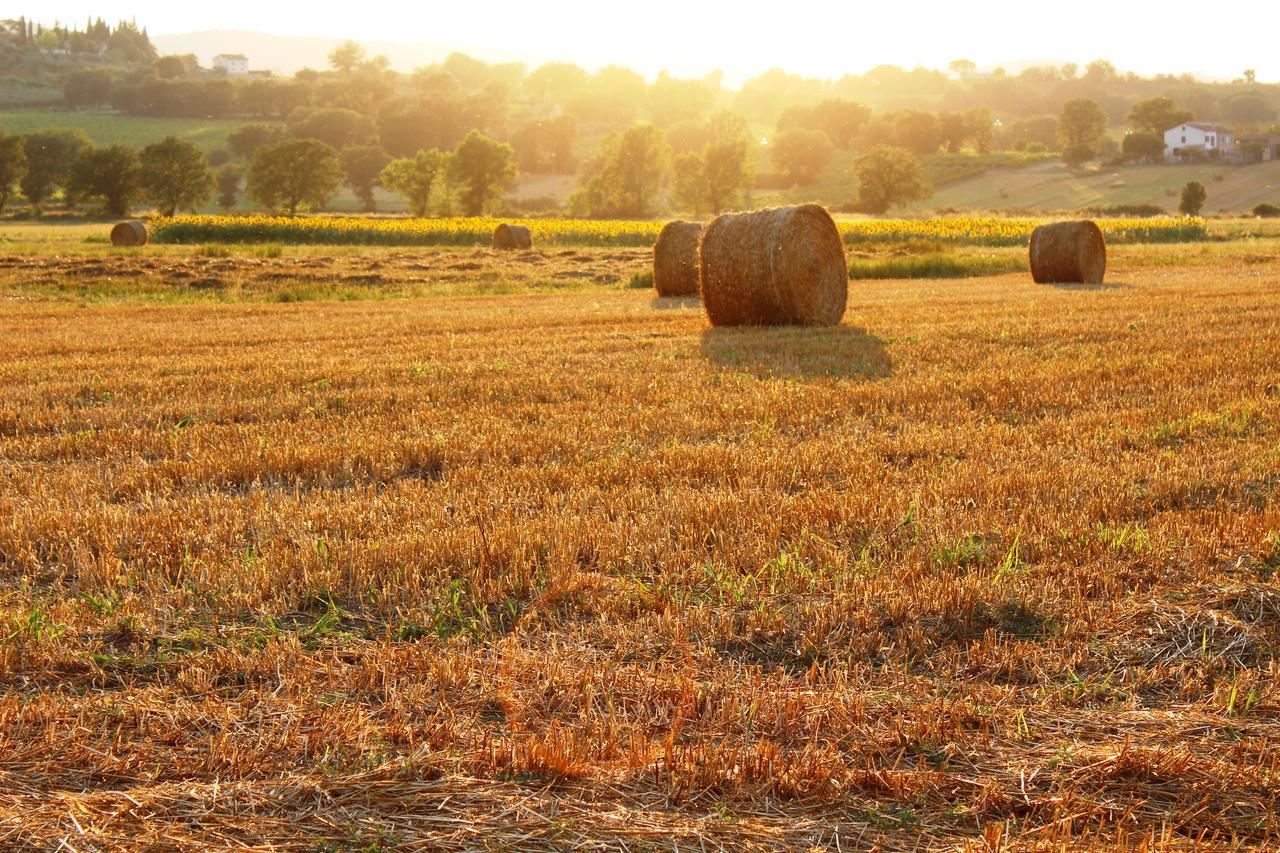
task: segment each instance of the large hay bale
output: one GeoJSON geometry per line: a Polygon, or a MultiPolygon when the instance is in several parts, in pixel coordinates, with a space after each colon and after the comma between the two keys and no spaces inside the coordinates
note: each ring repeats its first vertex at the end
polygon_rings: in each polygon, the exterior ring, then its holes
{"type": "Polygon", "coordinates": [[[702,299],[708,317],[713,326],[752,325],[831,325],[839,323],[845,310],[848,291],[848,272],[841,235],[827,210],[815,203],[798,206],[719,216],[705,228],[698,248],[702,299]]]}
{"type": "Polygon", "coordinates": [[[660,232],[654,245],[653,284],[659,296],[665,297],[698,295],[699,289],[698,244],[704,228],[700,223],[677,220],[667,223],[660,232]]]}
{"type": "Polygon", "coordinates": [[[110,234],[112,246],[123,247],[133,247],[145,245],[149,239],[145,225],[137,220],[127,220],[119,223],[114,226],[110,234]]]}
{"type": "Polygon", "coordinates": [[[1029,252],[1031,272],[1035,283],[1065,283],[1102,284],[1106,267],[1106,244],[1101,230],[1093,221],[1083,220],[1047,224],[1035,228],[1030,239],[1029,252]]]}
{"type": "Polygon", "coordinates": [[[495,250],[531,249],[532,245],[532,238],[530,229],[525,226],[503,224],[498,225],[494,232],[492,245],[495,250]]]}

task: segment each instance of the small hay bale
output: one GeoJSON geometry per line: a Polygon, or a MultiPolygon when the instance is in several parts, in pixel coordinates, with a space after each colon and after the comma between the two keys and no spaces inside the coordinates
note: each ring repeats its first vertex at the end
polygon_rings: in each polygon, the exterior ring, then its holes
{"type": "Polygon", "coordinates": [[[720,215],[705,228],[698,248],[702,301],[712,326],[759,325],[834,325],[840,322],[846,307],[849,280],[843,242],[835,224],[827,210],[816,203],[737,214],[720,215]]]}
{"type": "Polygon", "coordinates": [[[676,220],[665,225],[658,236],[653,249],[653,283],[659,297],[696,296],[699,291],[698,244],[704,227],[699,223],[676,220]]]}
{"type": "Polygon", "coordinates": [[[127,220],[119,223],[114,226],[110,234],[112,246],[123,247],[133,247],[146,245],[148,238],[148,234],[145,225],[137,220],[127,220]]]}
{"type": "Polygon", "coordinates": [[[494,231],[492,245],[494,250],[512,250],[519,249],[526,250],[532,248],[532,238],[530,229],[526,226],[512,225],[501,223],[494,231]]]}
{"type": "Polygon", "coordinates": [[[1106,267],[1106,244],[1101,230],[1093,221],[1083,220],[1048,224],[1037,227],[1030,238],[1029,255],[1031,272],[1035,283],[1059,283],[1102,284],[1106,267]]]}

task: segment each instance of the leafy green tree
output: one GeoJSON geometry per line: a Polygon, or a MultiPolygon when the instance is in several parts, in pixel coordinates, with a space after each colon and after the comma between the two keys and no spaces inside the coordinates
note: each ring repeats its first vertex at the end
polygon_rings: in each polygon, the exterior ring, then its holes
{"type": "Polygon", "coordinates": [[[1125,135],[1121,149],[1127,158],[1137,160],[1157,160],[1163,157],[1165,149],[1163,137],[1153,133],[1140,131],[1125,135]]]}
{"type": "Polygon", "coordinates": [[[81,69],[69,73],[63,84],[64,98],[68,106],[73,110],[107,103],[110,99],[113,81],[111,72],[105,69],[81,69]]]}
{"type": "Polygon", "coordinates": [[[671,154],[663,133],[651,125],[641,123],[620,134],[611,134],[604,139],[597,154],[584,165],[580,187],[569,197],[569,209],[591,216],[645,216],[652,210],[670,168],[671,154]]]}
{"type": "Polygon", "coordinates": [[[1204,186],[1198,181],[1189,181],[1182,189],[1179,210],[1189,216],[1194,216],[1199,214],[1207,198],[1207,192],[1204,186]]]}
{"type": "Polygon", "coordinates": [[[79,201],[97,202],[111,215],[119,217],[128,216],[141,191],[141,172],[139,158],[134,149],[123,145],[113,145],[101,148],[86,150],[75,160],[66,184],[68,195],[79,201]]]}
{"type": "Polygon", "coordinates": [[[501,200],[506,191],[514,185],[519,175],[516,157],[511,146],[496,141],[473,129],[458,145],[449,159],[446,169],[449,184],[457,189],[465,215],[478,216],[501,200]]]}
{"type": "Polygon", "coordinates": [[[64,128],[34,133],[25,137],[24,145],[27,164],[27,171],[20,181],[20,189],[37,213],[58,188],[65,187],[73,166],[81,153],[92,146],[87,135],[81,130],[64,128]]]}
{"type": "Polygon", "coordinates": [[[1062,156],[1063,161],[1070,166],[1077,167],[1093,159],[1098,156],[1098,151],[1093,145],[1087,144],[1077,144],[1063,147],[1062,156]]]}
{"type": "Polygon", "coordinates": [[[1128,115],[1127,122],[1135,131],[1161,137],[1168,129],[1193,120],[1195,116],[1191,110],[1180,108],[1174,100],[1166,95],[1136,102],[1128,115]]]}
{"type": "Polygon", "coordinates": [[[932,193],[932,188],[923,181],[919,159],[908,150],[887,146],[876,146],[857,158],[855,166],[859,184],[859,207],[869,213],[882,214],[895,205],[928,198],[932,193]]]}
{"type": "Polygon", "coordinates": [[[871,110],[863,105],[852,101],[840,99],[827,99],[814,106],[809,112],[807,121],[799,126],[823,132],[835,147],[842,150],[852,148],[862,128],[871,119],[871,110]]]}
{"type": "Polygon", "coordinates": [[[916,110],[906,110],[892,115],[894,144],[898,147],[904,148],[922,157],[937,152],[942,143],[942,132],[937,117],[930,113],[916,110]]]}
{"type": "Polygon", "coordinates": [[[1097,102],[1084,98],[1075,98],[1067,101],[1063,106],[1058,122],[1058,133],[1064,149],[1076,146],[1088,146],[1096,151],[1103,139],[1107,125],[1107,114],[1097,102]]]}
{"type": "Polygon", "coordinates": [[[428,216],[433,189],[446,174],[449,158],[448,154],[437,149],[426,149],[418,152],[414,157],[396,159],[387,164],[381,172],[378,179],[382,186],[400,196],[409,207],[414,216],[428,216]]]}
{"type": "Polygon", "coordinates": [[[178,209],[193,210],[211,196],[216,184],[204,153],[192,143],[171,136],[158,143],[154,143],[143,148],[140,157],[140,183],[145,197],[156,205],[162,216],[173,216],[178,209]]]}
{"type": "Polygon", "coordinates": [[[522,169],[527,172],[558,174],[572,171],[574,166],[573,143],[577,134],[577,121],[573,116],[565,114],[553,119],[532,120],[519,127],[511,136],[511,144],[517,155],[522,169]]]}
{"type": "Polygon", "coordinates": [[[350,75],[364,61],[365,55],[363,48],[356,42],[349,40],[335,48],[328,56],[330,66],[337,71],[345,75],[350,75]]]}
{"type": "Polygon", "coordinates": [[[231,163],[221,168],[217,174],[218,204],[224,211],[232,208],[237,204],[241,183],[244,176],[243,170],[238,166],[231,163]]]}
{"type": "Polygon", "coordinates": [[[238,157],[247,159],[252,157],[257,150],[280,139],[281,133],[277,128],[260,124],[253,124],[242,126],[228,135],[227,139],[228,147],[238,157]]]}
{"type": "Polygon", "coordinates": [[[750,183],[752,175],[748,163],[747,151],[748,141],[744,136],[707,143],[701,154],[689,152],[680,155],[674,160],[672,178],[672,197],[681,207],[698,213],[708,210],[717,215],[727,208],[736,194],[750,183]]]}
{"type": "Polygon", "coordinates": [[[390,156],[377,145],[351,147],[342,152],[341,158],[346,184],[363,204],[365,211],[370,212],[377,208],[373,190],[379,183],[379,177],[383,170],[391,161],[390,156]]]}
{"type": "Polygon", "coordinates": [[[264,147],[255,154],[248,172],[247,189],[249,196],[270,209],[281,209],[291,216],[295,215],[300,207],[322,208],[341,184],[342,172],[335,150],[325,143],[310,139],[289,139],[264,147]]]}
{"type": "Polygon", "coordinates": [[[814,183],[827,167],[833,154],[833,146],[826,134],[821,131],[799,128],[782,131],[775,139],[771,147],[770,156],[773,163],[793,184],[806,186],[814,183]]]}
{"type": "Polygon", "coordinates": [[[355,110],[336,108],[308,111],[291,120],[289,125],[291,134],[296,138],[319,140],[340,151],[348,147],[364,143],[372,136],[373,130],[372,125],[368,118],[355,110]]]}
{"type": "Polygon", "coordinates": [[[21,136],[7,135],[0,131],[0,211],[2,211],[15,187],[25,174],[27,169],[27,161],[24,140],[21,136]]]}

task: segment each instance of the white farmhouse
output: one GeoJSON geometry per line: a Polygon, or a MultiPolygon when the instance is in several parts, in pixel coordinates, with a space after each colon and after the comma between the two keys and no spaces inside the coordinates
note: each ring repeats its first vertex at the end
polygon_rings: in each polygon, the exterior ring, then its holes
{"type": "Polygon", "coordinates": [[[213,62],[213,68],[222,70],[230,77],[248,76],[249,72],[249,63],[246,56],[239,54],[221,54],[214,57],[213,62]]]}
{"type": "Polygon", "coordinates": [[[1235,136],[1232,130],[1216,123],[1196,122],[1189,122],[1166,130],[1164,136],[1166,158],[1172,160],[1190,156],[1219,155],[1235,150],[1235,136]]]}

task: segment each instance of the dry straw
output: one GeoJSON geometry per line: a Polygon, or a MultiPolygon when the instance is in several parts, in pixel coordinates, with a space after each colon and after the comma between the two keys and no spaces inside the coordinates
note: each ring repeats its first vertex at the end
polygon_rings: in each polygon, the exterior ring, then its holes
{"type": "Polygon", "coordinates": [[[503,222],[495,228],[492,245],[495,250],[531,249],[532,245],[532,237],[530,229],[526,226],[512,225],[503,222]]]}
{"type": "Polygon", "coordinates": [[[147,229],[143,223],[137,220],[126,220],[115,225],[111,231],[110,238],[113,246],[122,247],[132,247],[146,245],[148,238],[147,229]]]}
{"type": "Polygon", "coordinates": [[[1094,221],[1083,220],[1048,224],[1037,227],[1031,235],[1029,253],[1032,276],[1035,283],[1065,283],[1102,284],[1106,267],[1106,245],[1102,231],[1094,221]]]}
{"type": "Polygon", "coordinates": [[[699,223],[677,220],[668,223],[660,232],[654,246],[653,282],[659,296],[668,297],[697,295],[699,291],[698,244],[704,227],[699,223]]]}
{"type": "Polygon", "coordinates": [[[841,237],[828,211],[815,203],[791,207],[722,215],[706,226],[698,249],[703,303],[713,326],[752,325],[829,325],[838,324],[845,310],[848,288],[848,272],[841,237]]]}

